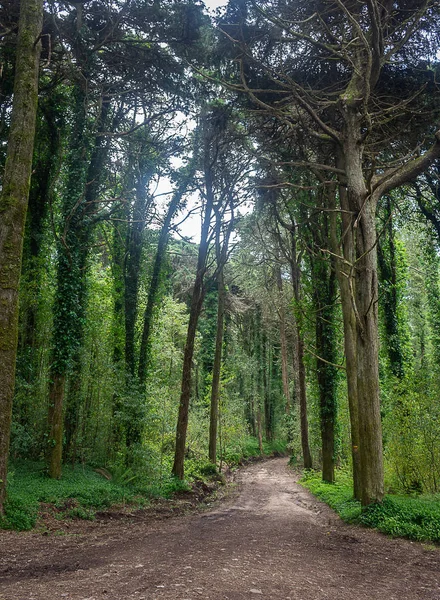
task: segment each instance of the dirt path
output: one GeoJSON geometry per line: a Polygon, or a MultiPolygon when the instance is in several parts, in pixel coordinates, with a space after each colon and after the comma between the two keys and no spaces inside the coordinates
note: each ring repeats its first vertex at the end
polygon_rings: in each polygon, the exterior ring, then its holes
{"type": "Polygon", "coordinates": [[[419,600],[440,600],[440,551],[402,540],[390,540],[379,534],[346,526],[324,505],[318,502],[295,482],[295,476],[286,468],[287,459],[276,459],[242,469],[238,476],[238,493],[211,511],[162,521],[93,526],[86,533],[61,536],[0,532],[0,600],[206,600],[272,599],[295,600],[419,600]]]}

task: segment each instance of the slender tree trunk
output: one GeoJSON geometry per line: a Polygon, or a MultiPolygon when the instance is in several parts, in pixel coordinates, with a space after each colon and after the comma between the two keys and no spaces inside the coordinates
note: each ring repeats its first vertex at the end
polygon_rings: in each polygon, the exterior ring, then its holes
{"type": "Polygon", "coordinates": [[[214,361],[212,375],[212,385],[211,392],[210,415],[209,442],[209,460],[216,465],[217,449],[217,433],[219,413],[220,379],[221,375],[222,355],[224,331],[225,295],[225,289],[223,271],[223,267],[220,267],[217,280],[218,286],[218,301],[217,324],[216,341],[214,361]]]}
{"type": "Polygon", "coordinates": [[[312,460],[309,443],[308,424],[307,396],[306,389],[306,376],[304,360],[304,342],[299,332],[297,332],[297,350],[299,373],[298,372],[299,381],[299,401],[300,415],[301,437],[301,442],[303,454],[304,467],[307,469],[313,468],[312,460]]]}
{"type": "MultiPolygon", "coordinates": [[[[354,498],[360,501],[361,497],[358,410],[357,385],[357,341],[356,320],[354,308],[354,292],[355,286],[352,268],[355,258],[353,219],[349,209],[346,188],[341,185],[338,190],[341,211],[342,235],[338,237],[337,228],[336,212],[331,213],[330,226],[330,245],[335,258],[336,275],[338,280],[340,292],[344,334],[344,346],[348,402],[349,408],[351,439],[351,449],[353,476],[353,492],[354,498]],[[341,238],[342,250],[339,244],[341,238]]],[[[331,199],[330,208],[337,208],[332,195],[331,199]]],[[[339,160],[338,167],[343,167],[343,163],[339,160]]]]}
{"type": "MultiPolygon", "coordinates": [[[[127,232],[127,242],[124,274],[125,286],[125,357],[127,374],[135,376],[135,329],[138,310],[138,298],[142,249],[145,224],[147,201],[147,193],[142,181],[138,181],[136,187],[136,197],[134,203],[132,221],[129,225],[127,232]]],[[[127,439],[128,443],[137,441],[138,435],[134,434],[135,440],[127,439]]]]}
{"type": "MultiPolygon", "coordinates": [[[[303,457],[304,467],[310,470],[313,466],[309,443],[307,402],[306,379],[306,374],[304,360],[304,343],[298,321],[294,312],[293,314],[294,343],[295,363],[295,367],[297,370],[297,386],[300,414],[301,442],[303,457]]],[[[300,279],[299,268],[297,262],[296,239],[294,230],[290,231],[292,248],[291,255],[291,273],[292,283],[296,303],[299,304],[300,298],[300,279]]]]}
{"type": "Polygon", "coordinates": [[[280,335],[281,357],[282,383],[285,402],[285,413],[290,414],[291,405],[289,384],[288,361],[286,326],[286,319],[281,272],[281,268],[277,268],[277,284],[279,295],[279,301],[280,305],[279,312],[279,329],[280,335]]]}
{"type": "Polygon", "coordinates": [[[262,416],[260,403],[258,403],[257,412],[257,431],[259,450],[260,455],[264,454],[263,440],[262,431],[262,416]]]}
{"type": "Polygon", "coordinates": [[[398,306],[399,302],[398,293],[395,236],[393,224],[391,200],[389,196],[385,199],[384,216],[386,220],[384,237],[378,240],[378,262],[380,278],[384,285],[381,291],[381,305],[387,339],[386,347],[391,371],[397,378],[402,379],[405,373],[405,359],[403,347],[404,346],[401,334],[401,328],[398,315],[398,306]]]}
{"type": "Polygon", "coordinates": [[[334,483],[335,457],[335,426],[337,414],[336,399],[336,368],[334,364],[336,359],[335,344],[334,309],[333,305],[335,300],[335,275],[327,265],[323,265],[323,269],[318,269],[317,275],[321,275],[321,282],[315,281],[316,306],[317,310],[316,323],[316,343],[317,353],[320,358],[317,359],[317,376],[320,400],[320,418],[322,449],[322,475],[323,481],[334,483]]]}
{"type": "Polygon", "coordinates": [[[202,223],[201,238],[199,246],[196,274],[192,297],[186,343],[184,353],[180,401],[176,432],[176,440],[174,461],[171,473],[180,479],[184,479],[184,466],[185,448],[188,420],[189,406],[191,394],[191,376],[196,330],[206,291],[204,283],[209,246],[209,233],[214,204],[213,170],[214,162],[211,155],[212,134],[206,121],[204,121],[204,165],[205,195],[206,201],[202,223]]]}
{"type": "Polygon", "coordinates": [[[189,321],[183,362],[181,392],[177,425],[176,430],[176,441],[174,462],[172,470],[173,474],[180,479],[184,479],[184,464],[186,437],[187,431],[189,406],[191,394],[191,377],[195,338],[199,318],[202,307],[205,294],[205,289],[203,283],[204,265],[205,261],[203,260],[203,266],[198,271],[196,278],[192,297],[189,321]]]}
{"type": "Polygon", "coordinates": [[[1,366],[0,375],[0,514],[2,514],[6,493],[7,466],[9,447],[12,407],[15,379],[15,367],[18,337],[18,293],[21,269],[24,232],[31,174],[38,95],[38,73],[40,53],[39,38],[42,26],[43,4],[41,0],[21,0],[18,33],[13,105],[7,155],[0,199],[0,361],[1,366]]]}
{"type": "Polygon", "coordinates": [[[351,448],[353,475],[353,494],[355,499],[361,501],[361,481],[359,443],[359,424],[357,390],[357,342],[356,319],[351,298],[349,275],[342,273],[339,268],[337,273],[341,297],[344,333],[344,345],[347,387],[350,420],[351,438],[351,448]]]}
{"type": "Polygon", "coordinates": [[[175,192],[171,201],[160,233],[148,295],[147,303],[144,314],[143,327],[139,356],[138,373],[138,377],[140,384],[144,384],[146,380],[149,357],[150,334],[153,317],[153,313],[157,300],[159,289],[161,273],[169,238],[169,233],[172,220],[186,191],[188,185],[194,174],[194,167],[191,165],[188,172],[175,192]]]}

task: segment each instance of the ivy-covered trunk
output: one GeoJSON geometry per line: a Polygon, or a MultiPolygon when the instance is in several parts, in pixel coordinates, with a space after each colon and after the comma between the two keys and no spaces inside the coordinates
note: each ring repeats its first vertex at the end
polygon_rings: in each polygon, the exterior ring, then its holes
{"type": "Polygon", "coordinates": [[[21,270],[24,231],[30,184],[38,94],[38,74],[40,51],[39,37],[41,32],[43,11],[43,4],[41,0],[21,0],[18,33],[13,105],[7,155],[0,199],[0,359],[1,366],[0,375],[0,513],[2,515],[6,494],[7,467],[9,448],[12,404],[15,380],[15,368],[18,334],[18,294],[21,270]]]}
{"type": "Polygon", "coordinates": [[[327,264],[320,264],[314,274],[316,278],[314,282],[315,292],[316,324],[317,375],[320,405],[320,419],[322,450],[322,477],[324,481],[334,483],[335,455],[335,429],[337,414],[336,396],[337,392],[337,379],[336,354],[335,350],[336,344],[336,333],[334,313],[335,291],[335,274],[327,264]]]}
{"type": "MultiPolygon", "coordinates": [[[[92,153],[90,157],[89,142],[90,132],[86,124],[86,97],[83,90],[77,88],[75,102],[75,121],[70,142],[66,185],[63,195],[62,215],[64,228],[58,240],[57,284],[54,307],[53,348],[49,390],[49,433],[48,464],[50,477],[57,479],[61,477],[61,470],[63,447],[63,420],[65,387],[68,375],[75,373],[77,380],[81,377],[80,351],[83,341],[87,292],[87,268],[90,240],[96,219],[94,212],[107,151],[107,143],[102,136],[96,136],[92,153]]],[[[69,438],[74,439],[80,405],[79,390],[79,380],[71,386],[71,394],[68,400],[69,438]]],[[[105,127],[109,106],[104,101],[99,119],[98,131],[105,127]]]]}
{"type": "Polygon", "coordinates": [[[283,392],[285,403],[285,410],[286,414],[290,414],[290,393],[289,382],[288,359],[286,325],[286,316],[285,303],[283,289],[283,285],[281,273],[281,269],[278,265],[276,271],[279,305],[278,313],[279,319],[279,332],[281,351],[281,368],[283,392]]]}

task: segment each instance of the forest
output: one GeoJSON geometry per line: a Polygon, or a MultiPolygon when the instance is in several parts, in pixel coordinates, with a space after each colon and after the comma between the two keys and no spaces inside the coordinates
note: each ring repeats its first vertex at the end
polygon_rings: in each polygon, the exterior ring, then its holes
{"type": "Polygon", "coordinates": [[[320,471],[323,482],[333,483],[339,470],[350,478],[353,496],[365,507],[383,502],[385,494],[440,495],[440,6],[437,0],[232,0],[214,12],[198,0],[4,0],[0,12],[0,516],[8,507],[8,493],[20,464],[58,481],[66,470],[87,467],[161,488],[195,473],[212,474],[250,454],[287,452],[293,465],[320,471]]]}

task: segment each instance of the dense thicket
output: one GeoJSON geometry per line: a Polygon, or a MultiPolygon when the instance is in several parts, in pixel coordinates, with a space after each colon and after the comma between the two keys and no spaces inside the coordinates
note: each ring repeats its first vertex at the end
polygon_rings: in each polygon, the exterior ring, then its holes
{"type": "MultiPolygon", "coordinates": [[[[22,221],[29,196],[26,226],[13,261],[4,243],[1,250],[0,286],[16,289],[23,245],[17,363],[9,459],[45,460],[50,477],[61,478],[63,462],[85,463],[162,482],[172,473],[183,479],[185,465],[237,461],[252,436],[262,453],[265,440],[288,447],[295,463],[322,468],[323,479],[332,483],[337,465],[352,468],[355,496],[367,504],[382,499],[385,488],[436,493],[440,485],[440,405],[436,393],[440,371],[439,192],[439,107],[437,47],[440,16],[436,2],[295,2],[231,0],[215,23],[197,2],[91,2],[73,5],[46,3],[42,33],[31,32],[33,52],[42,47],[35,145],[29,122],[22,123],[34,157],[29,190],[21,191],[22,221]],[[193,239],[181,233],[192,222],[193,239]]],[[[0,212],[6,224],[9,149],[14,147],[14,103],[23,74],[14,61],[20,57],[19,9],[13,1],[1,8],[0,162],[4,168],[0,212]]],[[[5,481],[16,333],[4,330],[0,352],[13,352],[11,364],[2,361],[2,377],[9,377],[9,399],[0,398],[3,440],[0,444],[0,479],[5,481]]],[[[3,323],[14,308],[7,292],[1,306],[3,323]]]]}

